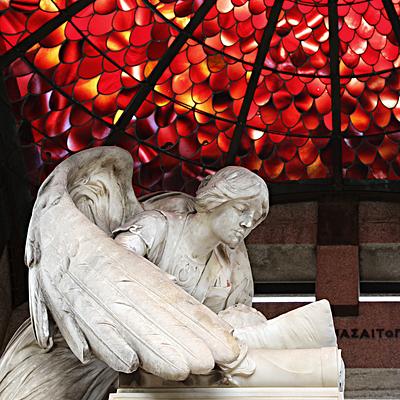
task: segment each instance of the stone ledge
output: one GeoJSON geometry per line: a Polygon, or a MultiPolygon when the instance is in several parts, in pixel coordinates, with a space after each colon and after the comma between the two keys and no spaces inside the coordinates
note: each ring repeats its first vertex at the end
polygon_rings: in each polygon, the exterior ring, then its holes
{"type": "Polygon", "coordinates": [[[346,399],[400,399],[400,369],[390,368],[346,368],[346,386],[345,391],[346,399]]]}
{"type": "Polygon", "coordinates": [[[117,394],[111,394],[108,400],[142,399],[140,400],[184,400],[188,399],[205,400],[222,399],[253,400],[344,400],[343,394],[336,388],[266,388],[256,387],[252,388],[238,387],[233,388],[210,388],[152,389],[119,389],[117,394]]]}
{"type": "Polygon", "coordinates": [[[360,245],[360,276],[361,280],[380,281],[400,281],[400,243],[369,243],[360,245]]]}

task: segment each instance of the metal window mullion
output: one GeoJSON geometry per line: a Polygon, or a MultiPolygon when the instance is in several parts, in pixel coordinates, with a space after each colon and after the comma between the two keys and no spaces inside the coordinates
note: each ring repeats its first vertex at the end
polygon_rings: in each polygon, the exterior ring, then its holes
{"type": "Polygon", "coordinates": [[[60,14],[42,26],[7,52],[0,57],[0,70],[1,70],[10,64],[26,52],[34,45],[70,19],[70,18],[95,1],[96,0],[81,0],[73,4],[64,10],[60,10],[60,14]]]}
{"type": "Polygon", "coordinates": [[[382,0],[385,9],[390,21],[397,40],[398,42],[398,47],[400,44],[400,21],[392,1],[390,0],[382,0]]]}
{"type": "Polygon", "coordinates": [[[270,43],[283,5],[283,0],[276,0],[271,10],[268,21],[261,40],[252,72],[250,77],[248,86],[245,94],[231,142],[227,155],[225,164],[228,165],[234,164],[235,158],[239,150],[241,138],[246,122],[247,118],[257,85],[259,77],[261,73],[266,56],[270,47],[270,43]]]}
{"type": "Polygon", "coordinates": [[[330,144],[332,147],[332,153],[334,181],[336,189],[341,189],[343,185],[342,162],[341,112],[340,103],[340,86],[339,63],[339,44],[338,21],[338,17],[337,0],[329,0],[328,6],[329,16],[329,34],[330,56],[331,93],[332,111],[332,138],[330,144]]]}
{"type": "Polygon", "coordinates": [[[108,138],[107,143],[109,143],[115,133],[123,131],[155,85],[178,52],[194,32],[212,7],[216,2],[216,0],[207,0],[202,5],[188,24],[179,34],[163,56],[159,61],[149,76],[141,85],[141,87],[132,99],[118,120],[108,138]]]}

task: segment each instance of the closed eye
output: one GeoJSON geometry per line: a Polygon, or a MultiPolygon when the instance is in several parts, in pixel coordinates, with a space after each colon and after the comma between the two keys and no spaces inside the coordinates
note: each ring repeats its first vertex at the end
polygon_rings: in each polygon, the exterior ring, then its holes
{"type": "Polygon", "coordinates": [[[263,213],[256,213],[258,214],[254,215],[254,222],[255,220],[254,225],[256,226],[265,218],[265,214],[263,213]]]}

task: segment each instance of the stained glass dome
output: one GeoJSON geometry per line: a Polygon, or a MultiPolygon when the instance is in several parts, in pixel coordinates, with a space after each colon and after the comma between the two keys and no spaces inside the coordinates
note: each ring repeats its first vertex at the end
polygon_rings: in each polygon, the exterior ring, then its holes
{"type": "Polygon", "coordinates": [[[135,162],[134,183],[139,194],[166,189],[192,192],[204,175],[230,164],[242,165],[256,172],[273,186],[287,188],[294,182],[342,188],[355,183],[394,185],[400,178],[400,73],[400,44],[399,0],[297,0],[79,0],[0,0],[0,62],[8,97],[17,118],[20,137],[33,186],[38,185],[53,168],[68,155],[93,146],[118,145],[130,151],[135,162]]]}

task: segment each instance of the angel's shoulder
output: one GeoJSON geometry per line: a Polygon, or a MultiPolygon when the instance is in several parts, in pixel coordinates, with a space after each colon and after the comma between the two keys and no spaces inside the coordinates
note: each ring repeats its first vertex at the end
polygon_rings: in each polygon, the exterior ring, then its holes
{"type": "Polygon", "coordinates": [[[136,233],[147,236],[161,236],[167,232],[168,222],[166,216],[161,212],[157,210],[151,210],[149,211],[143,211],[128,219],[123,225],[113,232],[114,236],[124,232],[136,233]]]}

